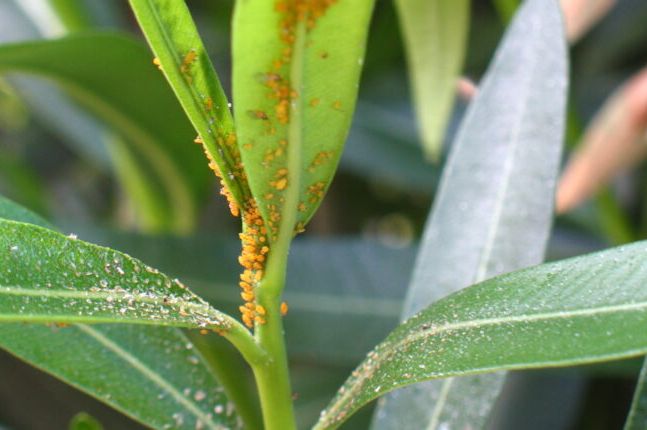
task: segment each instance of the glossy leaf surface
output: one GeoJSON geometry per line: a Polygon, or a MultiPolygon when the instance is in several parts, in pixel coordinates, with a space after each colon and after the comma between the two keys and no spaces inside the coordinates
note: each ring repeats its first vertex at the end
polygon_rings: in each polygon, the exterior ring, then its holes
{"type": "MultiPolygon", "coordinates": [[[[207,428],[241,428],[241,422],[200,354],[181,331],[168,327],[152,327],[140,325],[77,325],[60,328],[31,324],[2,322],[0,326],[0,346],[18,357],[93,396],[152,428],[169,429],[183,425],[207,428]],[[101,377],[97,379],[97,369],[101,369],[101,377]]],[[[13,219],[49,227],[48,223],[38,216],[0,196],[0,219],[13,219]]],[[[22,227],[29,224],[14,223],[22,227]]]]}
{"type": "Polygon", "coordinates": [[[54,322],[67,323],[84,322],[88,323],[108,322],[139,323],[220,329],[231,328],[231,321],[188,290],[180,281],[170,279],[156,270],[122,253],[83,242],[40,227],[13,221],[0,220],[0,294],[3,298],[0,304],[0,320],[15,322],[54,322]]]}
{"type": "Polygon", "coordinates": [[[324,413],[316,428],[335,428],[362,405],[388,391],[424,380],[510,369],[574,365],[637,356],[647,352],[647,335],[643,329],[647,321],[647,264],[647,242],[639,242],[634,244],[580,257],[542,265],[497,277],[461,291],[437,302],[403,324],[388,336],[353,373],[324,413]]]}

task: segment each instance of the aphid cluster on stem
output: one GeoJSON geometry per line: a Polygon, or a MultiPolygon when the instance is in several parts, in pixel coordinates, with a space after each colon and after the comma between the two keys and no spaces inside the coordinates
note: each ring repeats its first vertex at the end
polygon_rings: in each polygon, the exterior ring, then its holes
{"type": "Polygon", "coordinates": [[[244,230],[239,236],[242,243],[242,249],[239,261],[244,270],[240,277],[239,285],[242,289],[241,296],[246,303],[239,307],[244,324],[249,328],[253,327],[254,323],[265,324],[266,309],[256,303],[256,295],[255,291],[262,279],[266,260],[270,249],[267,240],[267,230],[254,199],[250,198],[246,203],[243,213],[244,230]]]}

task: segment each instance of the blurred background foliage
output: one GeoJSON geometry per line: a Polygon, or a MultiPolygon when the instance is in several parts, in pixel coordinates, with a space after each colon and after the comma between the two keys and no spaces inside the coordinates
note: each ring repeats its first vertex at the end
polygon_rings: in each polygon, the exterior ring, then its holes
{"type": "MultiPolygon", "coordinates": [[[[223,310],[234,312],[237,306],[237,220],[232,218],[194,138],[194,133],[153,64],[126,1],[78,0],[1,0],[0,5],[0,157],[0,193],[50,219],[65,232],[127,252],[179,278],[223,310]],[[63,47],[35,60],[8,45],[19,42],[70,37],[79,40],[98,32],[109,33],[105,45],[63,47]],[[142,145],[133,127],[147,131],[151,141],[142,145]],[[78,73],[92,75],[79,85],[78,73]]],[[[397,19],[392,1],[378,0],[371,29],[357,112],[339,170],[328,195],[308,229],[294,244],[286,296],[291,309],[286,325],[300,426],[311,423],[342,381],[364,354],[396,325],[415,254],[415,246],[432,203],[442,165],[427,163],[418,140],[397,19]],[[342,331],[354,334],[352,339],[338,335],[342,331]]],[[[572,48],[570,112],[566,158],[581,139],[585,126],[607,98],[623,82],[645,65],[647,52],[647,1],[622,0],[572,48]]],[[[535,399],[534,410],[524,410],[527,428],[544,428],[540,417],[549,407],[570,414],[562,428],[612,429],[622,427],[640,363],[630,361],[611,365],[531,373],[537,382],[527,394],[535,399]]],[[[580,254],[610,245],[647,238],[647,177],[642,168],[623,172],[594,199],[556,220],[548,258],[557,259],[580,254]]],[[[77,411],[89,411],[108,428],[139,428],[136,424],[3,353],[0,358],[0,428],[31,429],[65,428],[77,411]]],[[[473,1],[464,75],[477,82],[492,56],[516,1],[473,1]]],[[[226,91],[230,89],[230,18],[234,0],[194,0],[188,2],[226,91]]],[[[445,154],[465,108],[466,100],[458,100],[446,137],[445,154]]],[[[347,428],[367,428],[368,410],[350,422],[347,428]]],[[[514,428],[515,416],[504,421],[514,428]]]]}

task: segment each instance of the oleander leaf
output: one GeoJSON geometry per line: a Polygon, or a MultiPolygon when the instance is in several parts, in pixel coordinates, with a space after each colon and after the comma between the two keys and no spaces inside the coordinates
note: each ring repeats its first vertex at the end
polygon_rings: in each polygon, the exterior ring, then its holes
{"type": "Polygon", "coordinates": [[[80,241],[73,236],[65,236],[45,228],[0,218],[0,321],[19,322],[96,323],[104,322],[149,324],[193,328],[205,328],[226,331],[232,327],[233,320],[212,308],[203,300],[191,292],[178,279],[172,279],[139,261],[119,252],[80,241]]]}
{"type": "MultiPolygon", "coordinates": [[[[2,321],[0,325],[0,347],[40,369],[49,373],[150,427],[157,429],[167,429],[185,425],[191,428],[241,428],[242,424],[219,384],[215,379],[204,359],[185,335],[179,329],[138,325],[90,325],[80,324],[62,328],[48,327],[38,324],[10,323],[2,321]],[[97,369],[101,369],[101,377],[97,378],[97,369]]],[[[0,219],[13,219],[51,227],[44,219],[0,196],[0,219]]],[[[29,224],[14,223],[25,227],[29,224]]]]}
{"type": "Polygon", "coordinates": [[[279,234],[289,238],[294,230],[300,231],[313,215],[330,183],[340,157],[354,110],[373,0],[306,2],[298,0],[250,0],[236,3],[233,22],[233,95],[238,143],[252,193],[269,230],[270,241],[276,241],[279,234]]]}
{"type": "MultiPolygon", "coordinates": [[[[524,5],[510,27],[481,85],[479,93],[470,106],[452,148],[424,236],[401,318],[405,319],[447,294],[498,274],[540,263],[544,255],[553,215],[553,197],[564,132],[567,73],[566,45],[557,3],[548,6],[544,0],[530,0],[524,5]]],[[[482,428],[487,422],[504,380],[503,373],[425,382],[393,393],[381,400],[373,424],[374,429],[440,429],[442,424],[458,428],[482,428]]]]}
{"type": "Polygon", "coordinates": [[[237,212],[236,208],[242,206],[244,199],[249,193],[240,161],[240,156],[236,143],[236,135],[228,101],[184,0],[130,0],[130,4],[162,71],[199,136],[198,143],[202,143],[212,169],[217,172],[227,190],[231,193],[230,202],[233,214],[237,212]]]}
{"type": "Polygon", "coordinates": [[[53,328],[40,325],[2,322],[0,326],[0,346],[21,359],[79,389],[149,427],[156,429],[189,428],[219,429],[226,428],[242,428],[234,409],[219,383],[210,372],[203,357],[180,330],[169,327],[106,324],[90,325],[80,324],[62,328],[53,328]]]}
{"type": "Polygon", "coordinates": [[[645,361],[641,370],[636,387],[632,403],[624,429],[625,430],[641,430],[647,428],[647,361],[645,361]]]}
{"type": "Polygon", "coordinates": [[[383,394],[397,388],[426,380],[513,369],[576,365],[637,356],[647,353],[647,332],[643,329],[647,321],[647,241],[633,244],[575,258],[538,266],[499,276],[463,290],[437,302],[402,324],[374,349],[346,382],[321,417],[315,429],[335,429],[363,405],[383,394]]]}

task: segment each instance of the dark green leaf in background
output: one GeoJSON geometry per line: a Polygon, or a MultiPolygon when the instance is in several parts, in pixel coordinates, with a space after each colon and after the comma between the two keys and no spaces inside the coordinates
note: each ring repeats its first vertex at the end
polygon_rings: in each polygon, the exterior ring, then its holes
{"type": "Polygon", "coordinates": [[[164,202],[156,220],[147,227],[151,231],[168,230],[185,233],[193,227],[199,202],[204,198],[209,182],[208,168],[194,168],[205,164],[200,149],[192,143],[194,134],[179,105],[151,61],[151,57],[144,45],[123,34],[109,33],[82,33],[55,40],[26,42],[0,46],[0,71],[5,73],[14,72],[34,74],[55,80],[96,114],[115,127],[152,177],[148,183],[153,185],[164,202]]]}
{"type": "Polygon", "coordinates": [[[624,427],[624,430],[642,430],[647,428],[647,360],[642,368],[636,387],[633,400],[627,420],[624,427]]]}

